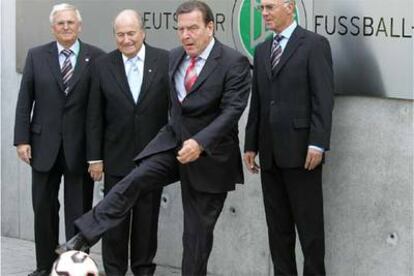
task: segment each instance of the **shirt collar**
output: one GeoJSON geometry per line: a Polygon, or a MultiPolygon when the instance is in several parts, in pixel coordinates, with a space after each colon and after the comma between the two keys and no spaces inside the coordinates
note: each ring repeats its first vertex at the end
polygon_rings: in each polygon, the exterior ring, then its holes
{"type": "Polygon", "coordinates": [[[135,63],[139,60],[144,61],[145,59],[145,44],[143,43],[139,51],[136,56],[135,56],[131,58],[128,57],[123,54],[122,55],[123,61],[125,65],[128,60],[134,61],[132,62],[135,63]]]}
{"type": "MultiPolygon", "coordinates": [[[[215,43],[215,41],[214,37],[213,37],[207,46],[204,50],[197,58],[205,60],[207,60],[207,59],[209,56],[215,43]]],[[[187,60],[191,58],[187,55],[186,58],[187,60]]]]}
{"type": "MultiPolygon", "coordinates": [[[[69,49],[72,51],[75,56],[78,56],[80,49],[80,44],[78,38],[73,45],[72,43],[72,45],[69,49]]],[[[55,42],[57,43],[58,52],[59,54],[63,51],[62,50],[66,49],[66,48],[62,46],[59,42],[55,42]]]]}
{"type": "MultiPolygon", "coordinates": [[[[295,29],[296,29],[297,25],[296,21],[293,21],[291,24],[280,33],[278,34],[284,38],[287,38],[289,40],[291,36],[295,29]]],[[[273,37],[277,35],[277,33],[274,33],[273,37]]]]}

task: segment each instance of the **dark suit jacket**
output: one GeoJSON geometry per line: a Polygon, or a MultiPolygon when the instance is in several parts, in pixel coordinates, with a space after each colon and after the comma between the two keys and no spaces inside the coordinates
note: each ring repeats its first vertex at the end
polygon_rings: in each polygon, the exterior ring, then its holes
{"type": "Polygon", "coordinates": [[[168,72],[168,51],[146,46],[143,82],[137,104],[134,101],[128,84],[121,52],[116,50],[98,59],[96,63],[90,96],[87,119],[88,160],[103,160],[106,173],[113,175],[124,176],[135,167],[134,158],[167,122],[168,116],[169,85],[168,72]]]}
{"type": "Polygon", "coordinates": [[[270,56],[272,40],[270,39],[258,45],[255,52],[252,93],[248,122],[246,128],[245,151],[258,151],[262,169],[270,168],[272,164],[272,153],[277,165],[283,168],[304,167],[308,146],[313,145],[321,147],[328,151],[330,142],[331,124],[331,117],[333,106],[333,93],[334,89],[331,52],[329,42],[323,37],[297,26],[287,44],[273,75],[271,71],[270,56]]]}
{"type": "Polygon", "coordinates": [[[105,52],[93,46],[80,42],[80,50],[74,72],[69,84],[70,89],[68,95],[65,97],[62,77],[59,63],[57,45],[55,41],[45,45],[30,49],[28,53],[21,83],[16,110],[14,138],[14,145],[25,144],[31,144],[32,154],[31,166],[38,171],[49,171],[54,163],[62,143],[68,170],[75,172],[85,172],[87,167],[86,156],[85,121],[87,104],[90,85],[90,66],[97,56],[105,52]]]}
{"type": "Polygon", "coordinates": [[[181,146],[182,142],[190,138],[194,139],[204,148],[204,152],[198,160],[185,165],[180,166],[181,177],[186,176],[195,190],[214,193],[229,191],[235,189],[235,183],[243,183],[243,175],[238,135],[238,121],[247,103],[250,86],[250,71],[248,59],[236,51],[222,44],[217,40],[201,72],[191,90],[182,103],[178,101],[177,93],[175,89],[174,78],[176,71],[186,55],[182,47],[174,49],[170,52],[170,66],[169,70],[170,84],[171,117],[167,126],[162,129],[157,136],[136,159],[137,162],[150,155],[160,152],[173,149],[181,146]]]}

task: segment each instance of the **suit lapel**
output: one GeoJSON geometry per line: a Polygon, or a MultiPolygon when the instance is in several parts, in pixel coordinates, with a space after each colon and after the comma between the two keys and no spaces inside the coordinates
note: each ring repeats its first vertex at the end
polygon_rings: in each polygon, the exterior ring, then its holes
{"type": "Polygon", "coordinates": [[[84,70],[87,66],[90,60],[90,56],[87,48],[81,41],[80,44],[80,49],[79,54],[77,58],[76,64],[73,75],[69,81],[69,96],[78,82],[84,70]]]}
{"type": "Polygon", "coordinates": [[[124,65],[121,52],[117,50],[112,57],[112,62],[111,66],[114,67],[110,70],[114,76],[117,83],[120,87],[123,93],[128,99],[131,102],[135,105],[135,103],[131,92],[129,87],[124,65]]]}
{"type": "MultiPolygon", "coordinates": [[[[188,95],[192,93],[199,88],[202,84],[215,69],[218,64],[217,58],[218,59],[220,58],[221,54],[222,47],[220,42],[215,38],[215,43],[211,51],[209,56],[206,61],[196,81],[193,85],[191,89],[187,94],[188,95]]],[[[174,82],[174,76],[180,65],[186,55],[184,49],[181,49],[177,55],[175,60],[173,60],[171,69],[170,73],[170,83],[173,83],[171,90],[176,94],[174,82]]],[[[174,95],[177,97],[178,99],[178,95],[174,95]]]]}
{"type": "Polygon", "coordinates": [[[217,59],[220,57],[221,53],[221,46],[220,42],[216,39],[213,47],[196,81],[192,87],[188,94],[192,93],[193,92],[199,88],[200,86],[214,70],[218,64],[218,63],[217,59]]]}
{"type": "Polygon", "coordinates": [[[52,74],[56,80],[63,94],[64,88],[59,61],[59,55],[56,42],[52,42],[50,45],[47,56],[48,62],[47,62],[51,70],[52,74]]]}
{"type": "Polygon", "coordinates": [[[143,79],[141,89],[138,100],[137,104],[139,105],[143,100],[148,93],[148,89],[150,86],[153,79],[154,74],[156,74],[157,66],[156,67],[158,57],[157,56],[153,54],[152,49],[150,46],[146,45],[146,47],[145,51],[146,51],[144,64],[143,75],[143,79]]]}
{"type": "Polygon", "coordinates": [[[181,48],[179,52],[176,56],[172,63],[171,70],[169,73],[170,81],[173,81],[174,79],[175,74],[179,67],[179,66],[183,60],[185,56],[185,52],[184,49],[181,48]]]}
{"type": "Polygon", "coordinates": [[[262,55],[263,59],[264,59],[265,69],[267,73],[269,79],[273,78],[272,77],[271,60],[270,58],[271,52],[272,38],[269,39],[264,42],[264,47],[262,55]]]}
{"type": "Polygon", "coordinates": [[[290,38],[282,55],[280,60],[275,69],[274,77],[275,76],[277,76],[279,72],[284,65],[289,59],[295,51],[301,44],[302,41],[303,31],[300,26],[297,26],[295,30],[290,38]]]}

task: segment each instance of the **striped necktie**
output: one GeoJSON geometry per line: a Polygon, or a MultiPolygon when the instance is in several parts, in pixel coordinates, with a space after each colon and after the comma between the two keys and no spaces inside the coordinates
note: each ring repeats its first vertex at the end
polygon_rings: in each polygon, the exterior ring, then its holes
{"type": "Polygon", "coordinates": [[[198,76],[197,73],[196,68],[195,66],[198,58],[196,57],[192,57],[190,61],[190,65],[187,68],[184,79],[184,84],[186,91],[187,95],[189,93],[192,87],[196,81],[198,76]]]}
{"type": "Polygon", "coordinates": [[[283,38],[284,37],[280,35],[276,35],[273,40],[271,51],[271,67],[273,72],[280,60],[282,53],[282,48],[280,44],[280,42],[283,38]]]}
{"type": "Polygon", "coordinates": [[[62,67],[61,70],[63,81],[65,91],[64,89],[65,96],[66,95],[67,95],[69,91],[69,81],[73,74],[73,69],[70,57],[73,53],[70,49],[65,49],[60,52],[65,56],[65,59],[62,67]]]}

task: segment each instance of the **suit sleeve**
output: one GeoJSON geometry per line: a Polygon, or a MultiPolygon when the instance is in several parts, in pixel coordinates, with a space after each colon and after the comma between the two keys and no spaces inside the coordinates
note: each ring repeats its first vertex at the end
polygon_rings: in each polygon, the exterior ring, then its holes
{"type": "Polygon", "coordinates": [[[26,60],[20,87],[16,109],[15,119],[14,138],[14,145],[16,146],[20,144],[30,144],[30,129],[31,113],[34,101],[34,74],[32,56],[32,52],[29,50],[26,60]]]}
{"type": "Polygon", "coordinates": [[[87,161],[98,160],[103,160],[102,148],[103,150],[103,135],[104,113],[103,115],[104,107],[104,100],[102,95],[99,72],[97,69],[98,65],[94,63],[91,69],[91,84],[87,109],[86,126],[87,155],[87,161]]]}
{"type": "Polygon", "coordinates": [[[247,122],[245,132],[245,143],[244,150],[245,152],[249,151],[258,152],[258,140],[260,121],[260,98],[259,94],[257,90],[257,70],[255,70],[257,67],[257,52],[256,50],[254,58],[253,76],[252,83],[252,91],[249,110],[247,122]]]}
{"type": "Polygon", "coordinates": [[[325,37],[320,37],[315,41],[310,54],[308,66],[310,88],[311,92],[311,120],[309,140],[309,145],[313,145],[329,150],[332,119],[332,113],[334,102],[334,87],[331,49],[328,41],[325,37]]]}
{"type": "Polygon", "coordinates": [[[251,80],[249,63],[246,57],[240,55],[233,64],[228,65],[228,70],[224,79],[222,97],[219,108],[220,112],[216,118],[206,127],[200,131],[193,137],[197,142],[201,144],[205,151],[209,154],[211,147],[215,146],[228,132],[228,130],[238,125],[238,122],[247,104],[250,88],[250,80],[251,80]]]}

